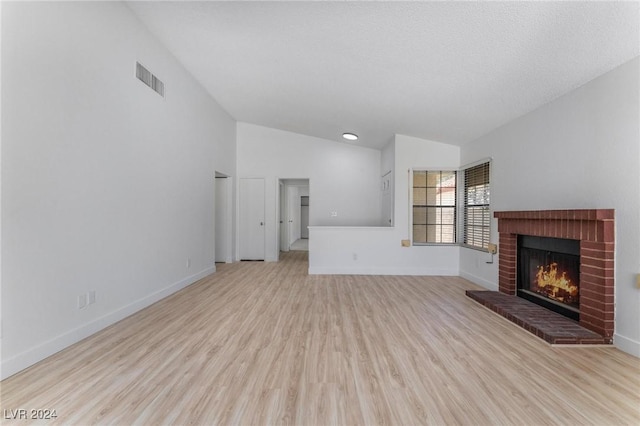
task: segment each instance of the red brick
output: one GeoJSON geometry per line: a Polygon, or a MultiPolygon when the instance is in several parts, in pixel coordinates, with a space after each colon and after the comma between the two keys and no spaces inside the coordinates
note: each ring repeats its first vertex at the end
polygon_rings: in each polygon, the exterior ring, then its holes
{"type": "Polygon", "coordinates": [[[576,338],[568,338],[562,337],[564,338],[553,338],[552,340],[552,344],[559,344],[557,345],[566,344],[576,344],[578,343],[578,339],[576,338]]]}
{"type": "Polygon", "coordinates": [[[613,288],[614,284],[614,278],[609,278],[602,276],[598,276],[582,273],[581,272],[580,279],[580,285],[586,288],[596,288],[591,286],[596,286],[604,288],[613,288]]]}
{"type": "Polygon", "coordinates": [[[605,251],[613,251],[614,249],[614,244],[611,242],[605,242],[587,241],[583,241],[580,247],[588,250],[605,251]]]}
{"type": "MultiPolygon", "coordinates": [[[[581,304],[586,299],[590,299],[599,303],[601,303],[613,305],[614,301],[614,294],[606,295],[601,292],[594,289],[588,289],[581,285],[580,290],[580,294],[581,304]]],[[[599,286],[597,290],[601,289],[599,286]]]]}
{"type": "Polygon", "coordinates": [[[601,220],[613,220],[615,216],[615,210],[613,209],[598,209],[600,210],[596,210],[596,219],[601,220]]]}
{"type": "Polygon", "coordinates": [[[588,240],[592,238],[591,233],[591,229],[590,222],[582,220],[580,221],[581,239],[586,239],[588,240]]]}
{"type": "Polygon", "coordinates": [[[609,259],[610,260],[598,259],[590,257],[582,256],[580,260],[581,264],[581,268],[584,266],[595,267],[605,269],[609,269],[613,270],[614,266],[614,261],[609,259]]]}
{"type": "Polygon", "coordinates": [[[593,275],[598,276],[604,276],[606,272],[611,271],[613,271],[610,269],[606,269],[601,267],[595,266],[591,266],[587,264],[583,263],[580,264],[580,269],[581,273],[593,275]]]}
{"type": "Polygon", "coordinates": [[[606,320],[609,318],[605,318],[605,311],[583,304],[581,304],[580,308],[580,312],[581,316],[584,315],[589,315],[599,319],[606,320]]]}
{"type": "Polygon", "coordinates": [[[588,324],[591,326],[596,327],[604,331],[607,328],[605,320],[589,314],[581,312],[580,315],[580,324],[586,327],[584,324],[588,324]]]}
{"type": "Polygon", "coordinates": [[[578,340],[580,344],[603,344],[605,343],[605,339],[602,337],[598,338],[579,338],[578,340]]]}
{"type": "Polygon", "coordinates": [[[591,324],[581,321],[580,320],[580,325],[585,328],[594,332],[602,336],[605,336],[606,330],[602,327],[591,324]]]}
{"type": "Polygon", "coordinates": [[[613,221],[609,219],[609,221],[602,222],[603,224],[603,238],[602,236],[603,241],[609,243],[613,243],[615,240],[615,226],[613,221]]]}

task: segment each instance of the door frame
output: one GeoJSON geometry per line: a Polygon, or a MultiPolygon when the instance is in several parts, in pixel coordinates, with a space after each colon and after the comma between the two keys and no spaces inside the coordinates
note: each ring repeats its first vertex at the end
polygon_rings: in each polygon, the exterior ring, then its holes
{"type": "MultiPolygon", "coordinates": [[[[290,250],[289,237],[289,212],[288,187],[302,187],[307,188],[310,196],[311,196],[311,178],[283,178],[277,177],[276,181],[278,188],[276,192],[276,215],[275,222],[278,238],[276,238],[277,257],[278,261],[280,256],[280,251],[286,252],[290,250]],[[285,223],[280,224],[281,214],[284,210],[283,221],[285,223]],[[280,226],[284,226],[284,230],[281,234],[280,226]],[[284,241],[280,240],[284,237],[284,241]]],[[[301,218],[297,217],[296,222],[301,218]]]]}

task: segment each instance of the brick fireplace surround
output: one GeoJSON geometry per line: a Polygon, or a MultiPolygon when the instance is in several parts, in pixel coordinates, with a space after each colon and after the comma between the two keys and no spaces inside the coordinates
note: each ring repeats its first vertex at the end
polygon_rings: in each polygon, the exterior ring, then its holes
{"type": "Polygon", "coordinates": [[[598,209],[596,210],[556,210],[534,211],[505,211],[495,212],[494,217],[498,218],[499,244],[499,292],[508,295],[516,295],[517,265],[517,235],[526,235],[580,240],[580,325],[603,337],[605,343],[612,343],[614,327],[614,209],[598,209]]]}

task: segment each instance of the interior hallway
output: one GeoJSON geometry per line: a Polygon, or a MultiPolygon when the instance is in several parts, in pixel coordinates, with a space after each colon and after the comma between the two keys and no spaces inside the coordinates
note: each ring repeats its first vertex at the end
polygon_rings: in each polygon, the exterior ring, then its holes
{"type": "Polygon", "coordinates": [[[290,250],[295,251],[308,251],[308,239],[302,239],[302,238],[293,242],[290,247],[290,250]]]}

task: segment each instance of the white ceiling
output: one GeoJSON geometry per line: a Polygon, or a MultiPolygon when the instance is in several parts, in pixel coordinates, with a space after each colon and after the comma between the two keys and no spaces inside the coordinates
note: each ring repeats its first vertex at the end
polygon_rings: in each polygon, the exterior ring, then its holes
{"type": "Polygon", "coordinates": [[[397,133],[459,145],[465,144],[579,86],[640,54],[640,2],[276,2],[128,2],[129,7],[206,89],[236,120],[338,141],[345,130],[360,134],[359,145],[381,148],[397,133]]]}

